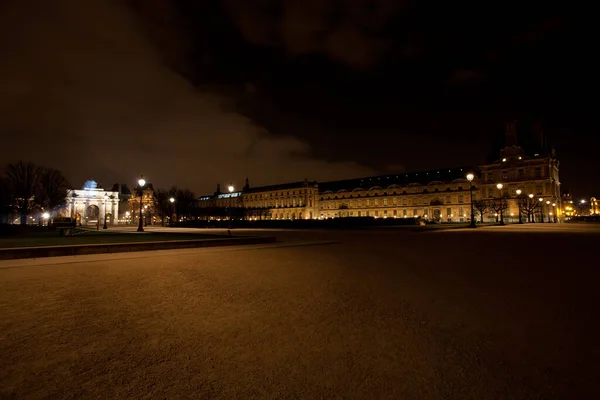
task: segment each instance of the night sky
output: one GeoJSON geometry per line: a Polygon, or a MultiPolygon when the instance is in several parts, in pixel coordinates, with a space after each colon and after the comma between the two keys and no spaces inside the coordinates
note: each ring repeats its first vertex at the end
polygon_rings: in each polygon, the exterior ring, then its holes
{"type": "Polygon", "coordinates": [[[561,162],[561,184],[578,196],[600,196],[600,169],[594,159],[600,146],[596,109],[598,65],[589,12],[536,2],[429,2],[378,0],[234,0],[212,1],[190,0],[9,0],[0,2],[0,128],[1,135],[0,160],[4,163],[22,159],[62,169],[76,188],[92,177],[109,188],[114,182],[133,184],[140,173],[156,186],[187,186],[199,195],[213,191],[217,183],[241,185],[247,175],[254,186],[304,179],[325,180],[484,163],[507,120],[541,120],[561,162]]]}

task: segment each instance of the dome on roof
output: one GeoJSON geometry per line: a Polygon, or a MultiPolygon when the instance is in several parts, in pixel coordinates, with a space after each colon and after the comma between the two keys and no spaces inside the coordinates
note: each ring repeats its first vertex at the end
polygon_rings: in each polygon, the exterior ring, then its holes
{"type": "Polygon", "coordinates": [[[98,187],[98,185],[96,181],[92,180],[87,180],[84,185],[83,187],[84,191],[86,189],[97,189],[98,187]]]}

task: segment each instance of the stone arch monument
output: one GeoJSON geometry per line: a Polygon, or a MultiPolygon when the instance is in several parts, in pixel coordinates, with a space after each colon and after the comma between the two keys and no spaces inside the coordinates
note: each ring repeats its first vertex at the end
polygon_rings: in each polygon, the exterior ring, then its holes
{"type": "Polygon", "coordinates": [[[114,217],[118,215],[119,193],[114,191],[108,191],[98,187],[98,184],[92,180],[87,180],[82,189],[73,189],[68,191],[67,198],[66,214],[70,217],[76,219],[79,225],[90,225],[103,224],[106,217],[107,225],[117,225],[118,219],[114,217]]]}

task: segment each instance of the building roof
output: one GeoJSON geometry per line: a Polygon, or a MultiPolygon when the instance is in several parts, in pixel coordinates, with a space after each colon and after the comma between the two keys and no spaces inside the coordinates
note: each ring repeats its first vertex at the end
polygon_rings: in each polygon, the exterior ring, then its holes
{"type": "Polygon", "coordinates": [[[252,187],[245,190],[246,193],[250,193],[270,191],[292,189],[299,188],[316,185],[318,183],[315,181],[310,181],[304,180],[306,181],[293,182],[266,186],[256,187],[252,187]]]}
{"type": "Polygon", "coordinates": [[[366,189],[378,186],[384,188],[394,185],[405,186],[412,183],[416,183],[425,185],[434,181],[440,181],[445,183],[449,183],[457,179],[464,178],[468,172],[475,171],[475,168],[467,167],[458,167],[454,168],[449,168],[415,172],[384,175],[344,180],[332,181],[319,183],[319,191],[324,192],[329,191],[336,192],[340,190],[352,190],[357,188],[366,189]]]}

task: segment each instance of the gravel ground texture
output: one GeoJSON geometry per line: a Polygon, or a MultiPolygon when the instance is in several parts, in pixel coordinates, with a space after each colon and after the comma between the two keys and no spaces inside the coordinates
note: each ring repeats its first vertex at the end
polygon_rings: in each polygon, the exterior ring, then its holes
{"type": "MultiPolygon", "coordinates": [[[[0,262],[0,398],[60,399],[239,398],[550,399],[598,397],[599,308],[597,244],[600,236],[598,228],[549,227],[439,231],[419,234],[393,229],[340,232],[306,231],[266,231],[282,239],[281,243],[248,247],[179,250],[0,262]]],[[[238,234],[262,235],[266,232],[242,231],[238,234]]]]}

